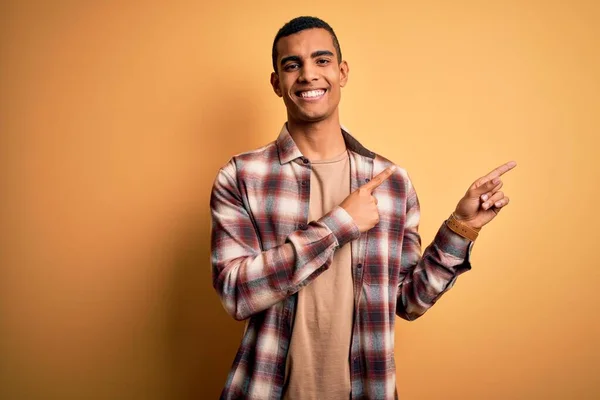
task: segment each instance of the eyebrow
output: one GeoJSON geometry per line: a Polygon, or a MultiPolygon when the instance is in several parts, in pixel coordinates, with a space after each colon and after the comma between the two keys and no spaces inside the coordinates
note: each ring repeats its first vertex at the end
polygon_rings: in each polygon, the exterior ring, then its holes
{"type": "MultiPolygon", "coordinates": [[[[334,56],[334,55],[331,51],[327,50],[320,50],[316,51],[311,54],[311,58],[316,58],[322,56],[334,56]]],[[[290,61],[299,62],[301,61],[301,57],[294,55],[290,56],[287,56],[282,58],[280,63],[282,66],[286,63],[290,61]]]]}

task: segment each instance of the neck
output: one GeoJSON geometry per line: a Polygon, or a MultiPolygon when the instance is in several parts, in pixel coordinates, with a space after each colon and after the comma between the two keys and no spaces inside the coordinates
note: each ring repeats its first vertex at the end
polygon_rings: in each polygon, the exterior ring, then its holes
{"type": "Polygon", "coordinates": [[[293,121],[288,118],[287,128],[294,141],[301,152],[305,157],[312,161],[317,161],[331,159],[345,151],[346,147],[341,131],[341,127],[337,118],[329,118],[325,120],[313,123],[300,123],[293,121]]]}

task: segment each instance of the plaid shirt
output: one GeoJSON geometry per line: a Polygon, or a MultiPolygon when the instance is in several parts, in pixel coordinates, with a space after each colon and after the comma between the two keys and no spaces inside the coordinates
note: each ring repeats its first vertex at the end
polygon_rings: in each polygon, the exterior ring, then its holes
{"type": "MultiPolygon", "coordinates": [[[[373,193],[378,200],[380,221],[373,229],[361,234],[349,214],[338,206],[318,220],[308,221],[310,190],[311,163],[301,153],[284,125],[277,140],[259,149],[233,157],[218,173],[211,194],[213,284],[227,312],[238,320],[247,320],[245,332],[221,397],[225,399],[281,399],[283,392],[286,358],[292,333],[297,293],[328,268],[336,249],[351,242],[354,290],[354,318],[349,359],[352,399],[396,399],[394,348],[394,324],[396,315],[408,320],[414,320],[428,310],[443,293],[450,289],[458,275],[470,269],[469,258],[470,242],[457,235],[443,223],[432,244],[421,254],[421,243],[418,228],[420,214],[417,195],[406,172],[400,168],[373,193]]],[[[349,151],[351,167],[351,192],[393,163],[366,149],[347,132],[341,130],[349,151]]]]}

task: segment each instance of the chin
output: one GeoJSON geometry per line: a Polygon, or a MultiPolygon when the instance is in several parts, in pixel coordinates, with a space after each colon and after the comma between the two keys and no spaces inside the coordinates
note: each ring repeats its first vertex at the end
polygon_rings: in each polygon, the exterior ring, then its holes
{"type": "Polygon", "coordinates": [[[298,121],[309,122],[318,122],[322,121],[326,119],[332,114],[324,112],[323,112],[321,113],[299,113],[295,115],[295,117],[298,121]]]}
{"type": "Polygon", "coordinates": [[[307,124],[316,123],[323,121],[327,119],[327,117],[323,116],[317,116],[319,117],[313,116],[310,117],[306,116],[301,116],[303,117],[295,118],[297,122],[303,123],[307,124]]]}

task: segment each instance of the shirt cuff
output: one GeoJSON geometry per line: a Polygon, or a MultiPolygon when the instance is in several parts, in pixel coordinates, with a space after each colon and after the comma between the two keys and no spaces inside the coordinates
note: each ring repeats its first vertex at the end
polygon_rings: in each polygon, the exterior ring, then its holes
{"type": "Polygon", "coordinates": [[[473,242],[466,238],[465,238],[451,230],[444,222],[440,228],[434,240],[434,242],[439,250],[456,258],[464,260],[466,264],[469,264],[470,255],[472,248],[473,242]]]}
{"type": "Polygon", "coordinates": [[[358,238],[360,235],[360,231],[352,218],[348,212],[340,206],[337,206],[318,220],[330,229],[337,241],[337,247],[342,247],[347,243],[358,238]]]}

